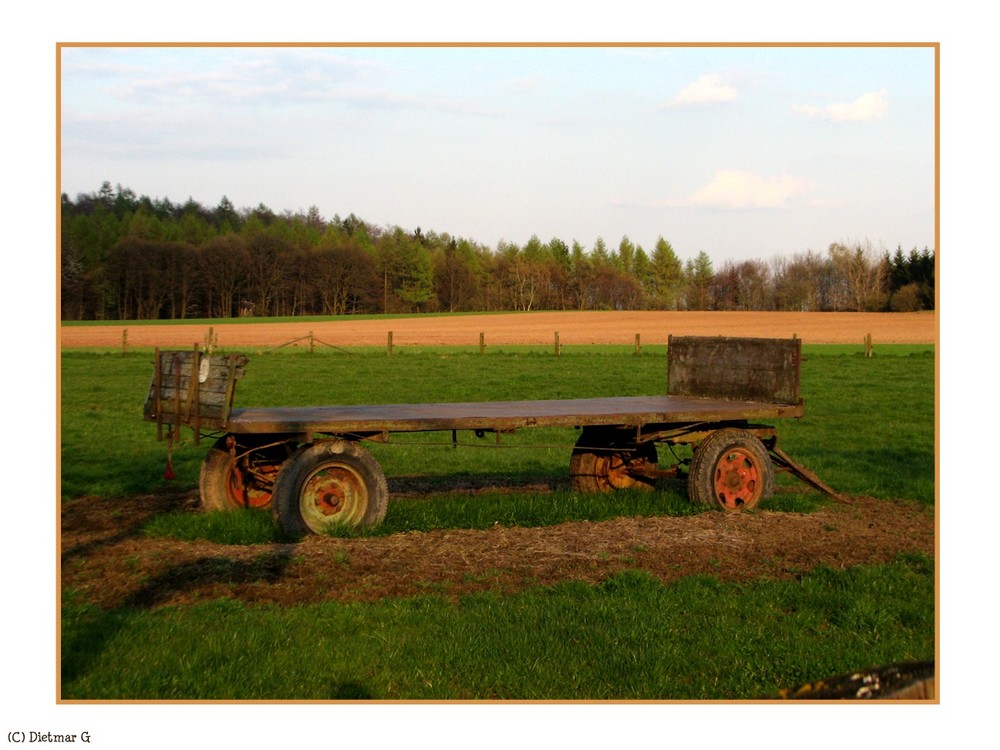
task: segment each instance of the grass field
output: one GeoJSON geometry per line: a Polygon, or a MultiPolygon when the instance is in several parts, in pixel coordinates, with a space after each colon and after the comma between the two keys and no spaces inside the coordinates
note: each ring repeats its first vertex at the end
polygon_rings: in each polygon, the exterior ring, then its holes
{"type": "MultiPolygon", "coordinates": [[[[569,699],[759,699],[801,682],[894,661],[932,659],[935,654],[935,560],[918,550],[865,564],[846,564],[839,559],[801,561],[790,548],[775,575],[737,582],[712,573],[711,539],[705,540],[707,573],[669,580],[623,558],[613,571],[593,581],[567,565],[563,579],[533,583],[527,574],[512,591],[501,569],[467,570],[442,583],[410,580],[410,594],[349,601],[338,587],[339,572],[358,569],[362,547],[321,540],[289,553],[322,561],[328,596],[260,603],[232,584],[181,600],[159,598],[147,566],[153,556],[214,545],[198,572],[232,565],[237,553],[257,565],[285,544],[265,513],[212,517],[181,505],[145,516],[119,550],[108,544],[103,557],[144,594],[111,601],[83,583],[62,590],[62,696],[66,699],[569,699]]],[[[451,348],[402,349],[389,359],[383,350],[254,353],[236,399],[243,406],[554,398],[657,394],[665,388],[665,355],[651,347],[638,357],[627,346],[569,347],[557,358],[549,348],[510,346],[481,355],[451,348]]],[[[665,482],[653,495],[620,499],[576,495],[562,484],[575,434],[572,430],[529,430],[504,437],[502,449],[488,449],[469,436],[457,451],[443,435],[439,444],[374,444],[371,449],[400,493],[381,528],[351,545],[402,542],[428,535],[490,534],[496,528],[591,529],[620,516],[680,519],[706,512],[688,505],[683,488],[665,482]]],[[[884,346],[869,360],[856,345],[805,346],[802,379],[806,419],[778,424],[783,448],[842,492],[890,503],[902,498],[932,509],[935,500],[934,347],[919,345],[884,346]]],[[[174,481],[164,480],[165,449],[140,414],[151,371],[151,351],[63,350],[61,361],[61,488],[63,500],[64,580],[86,581],[85,570],[101,561],[82,545],[66,551],[65,537],[82,509],[100,515],[110,533],[129,498],[191,497],[207,445],[187,441],[173,452],[174,481]]],[[[781,490],[757,521],[775,526],[814,513],[835,513],[831,501],[783,477],[781,490]]],[[[643,538],[635,537],[630,555],[643,559],[643,538]]],[[[293,566],[265,581],[278,588],[293,566]]]]}

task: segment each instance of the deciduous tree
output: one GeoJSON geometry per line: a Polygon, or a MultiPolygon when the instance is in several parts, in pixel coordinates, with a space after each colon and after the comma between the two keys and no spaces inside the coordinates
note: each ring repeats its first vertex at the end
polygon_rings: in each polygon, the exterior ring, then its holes
{"type": "Polygon", "coordinates": [[[235,234],[217,236],[209,241],[199,250],[205,288],[206,308],[211,316],[226,318],[237,316],[241,292],[247,284],[247,269],[250,259],[243,237],[235,234]]]}
{"type": "Polygon", "coordinates": [[[831,244],[828,251],[838,276],[838,307],[859,311],[880,309],[885,303],[886,293],[887,267],[875,253],[870,243],[854,243],[850,246],[840,243],[831,244]]]}

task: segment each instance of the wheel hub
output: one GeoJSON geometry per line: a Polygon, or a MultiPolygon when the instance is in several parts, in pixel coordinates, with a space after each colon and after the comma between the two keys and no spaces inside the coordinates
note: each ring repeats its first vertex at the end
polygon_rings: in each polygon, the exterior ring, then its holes
{"type": "Polygon", "coordinates": [[[303,485],[301,496],[301,509],[304,515],[329,518],[342,515],[346,522],[362,506],[365,495],[365,485],[360,475],[345,466],[336,466],[322,469],[314,473],[303,485]]]}
{"type": "Polygon", "coordinates": [[[316,507],[325,515],[334,515],[340,511],[344,502],[343,496],[337,491],[321,492],[316,498],[316,507]]]}
{"type": "Polygon", "coordinates": [[[721,504],[728,508],[735,509],[751,503],[759,486],[759,472],[751,454],[741,449],[734,449],[722,456],[717,464],[714,483],[716,494],[721,504]]]}

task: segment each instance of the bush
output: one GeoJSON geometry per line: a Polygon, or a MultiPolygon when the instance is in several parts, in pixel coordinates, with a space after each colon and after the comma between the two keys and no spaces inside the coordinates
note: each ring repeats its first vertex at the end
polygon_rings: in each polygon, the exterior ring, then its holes
{"type": "Polygon", "coordinates": [[[921,297],[921,292],[919,284],[915,283],[910,283],[897,290],[892,296],[890,302],[890,307],[893,312],[912,312],[917,311],[923,308],[921,297]]]}

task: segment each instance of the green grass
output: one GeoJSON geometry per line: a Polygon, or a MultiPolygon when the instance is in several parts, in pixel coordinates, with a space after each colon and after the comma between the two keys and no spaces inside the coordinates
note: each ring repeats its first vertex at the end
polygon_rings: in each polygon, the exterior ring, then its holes
{"type": "MultiPolygon", "coordinates": [[[[651,352],[636,356],[618,348],[603,348],[554,355],[539,350],[481,355],[456,351],[408,353],[390,358],[384,355],[293,352],[253,356],[237,392],[237,405],[263,406],[556,398],[657,394],[665,389],[665,355],[651,352]]],[[[807,417],[777,422],[781,447],[835,488],[849,494],[913,498],[929,504],[934,500],[934,359],[932,347],[880,347],[877,358],[864,359],[860,347],[806,347],[801,382],[807,417]]],[[[62,353],[61,444],[63,496],[118,496],[163,490],[167,445],[155,441],[155,427],[141,419],[141,409],[151,378],[151,352],[107,353],[68,351],[62,353]]],[[[470,476],[522,479],[564,477],[576,431],[539,429],[503,436],[499,450],[490,435],[484,441],[462,432],[461,441],[475,447],[450,448],[450,435],[401,436],[389,445],[370,445],[388,475],[451,478],[470,476]]],[[[173,455],[174,486],[194,486],[208,444],[195,445],[187,431],[173,455]]]]}
{"type": "Polygon", "coordinates": [[[834,487],[852,494],[865,494],[880,498],[903,497],[933,504],[935,493],[934,460],[934,357],[932,347],[881,347],[887,353],[872,359],[865,359],[860,352],[838,354],[833,346],[829,354],[820,346],[815,353],[810,349],[802,374],[802,393],[806,406],[806,418],[799,422],[782,423],[778,428],[782,443],[795,459],[812,469],[834,487]]]}
{"type": "MultiPolygon", "coordinates": [[[[363,604],[332,603],[289,607],[256,606],[226,599],[158,609],[132,605],[102,612],[73,591],[62,591],[63,699],[651,699],[760,698],[806,681],[893,661],[934,657],[934,573],[932,561],[913,555],[889,565],[806,572],[798,581],[761,581],[737,586],[701,576],[666,585],[632,570],[596,586],[573,583],[527,589],[514,596],[489,591],[453,601],[433,595],[363,604]]],[[[650,348],[639,357],[623,346],[565,350],[561,358],[540,347],[477,354],[464,350],[338,353],[285,350],[252,358],[237,394],[238,405],[291,405],[573,397],[656,394],[665,388],[665,355],[650,348]]],[[[934,348],[880,346],[874,359],[864,359],[860,347],[806,346],[801,381],[807,417],[777,422],[782,447],[839,491],[934,503],[934,348]]],[[[682,483],[663,482],[658,492],[586,497],[564,489],[569,453],[578,433],[568,430],[526,430],[495,441],[462,434],[461,441],[478,447],[451,448],[449,435],[411,437],[371,448],[392,482],[440,483],[443,492],[392,500],[380,534],[429,529],[548,524],[629,515],[674,515],[706,511],[688,504],[682,483]],[[474,477],[478,487],[546,483],[557,490],[444,492],[474,477]]],[[[152,352],[63,351],[61,359],[61,477],[63,497],[107,498],[197,487],[199,465],[210,443],[195,446],[188,435],[172,456],[176,480],[163,479],[167,445],[155,441],[155,427],[142,420],[141,409],[151,378],[152,352]]],[[[267,511],[226,514],[167,513],[152,518],[145,534],[239,545],[282,542],[267,511]]],[[[806,513],[829,501],[787,477],[780,480],[781,491],[765,507],[806,513]]]]}
{"type": "Polygon", "coordinates": [[[774,696],[782,688],[879,664],[928,658],[933,655],[933,576],[929,560],[911,557],[893,564],[838,571],[820,568],[794,582],[761,581],[737,586],[698,576],[667,585],[641,572],[624,572],[594,587],[576,582],[536,588],[511,596],[490,592],[466,596],[456,603],[434,595],[361,604],[323,604],[289,607],[255,606],[224,599],[188,607],[102,611],[69,600],[63,611],[63,698],[68,699],[260,699],[320,700],[341,699],[409,700],[518,699],[756,699],[774,696]]]}
{"type": "Polygon", "coordinates": [[[187,541],[203,540],[226,545],[249,545],[285,541],[284,537],[274,523],[269,509],[247,509],[224,513],[195,514],[183,512],[164,513],[156,516],[143,527],[143,533],[151,537],[170,538],[187,541]]]}
{"type": "MultiPolygon", "coordinates": [[[[550,493],[526,492],[505,492],[466,494],[458,493],[427,498],[397,498],[391,502],[385,521],[377,527],[369,529],[341,528],[330,533],[344,537],[388,536],[399,532],[456,528],[487,529],[499,524],[503,526],[546,526],[578,520],[596,521],[625,516],[686,516],[709,511],[689,503],[683,492],[678,490],[653,493],[623,491],[609,496],[582,495],[564,489],[550,493]]],[[[150,536],[175,538],[190,541],[201,539],[223,544],[258,544],[286,541],[272,521],[270,510],[246,510],[228,514],[193,514],[181,511],[158,515],[142,528],[150,536]]],[[[763,507],[772,508],[779,503],[773,500],[763,507]]]]}
{"type": "MultiPolygon", "coordinates": [[[[428,531],[453,528],[487,529],[496,525],[541,527],[572,521],[599,521],[620,517],[685,516],[714,511],[690,503],[682,487],[674,486],[654,493],[623,491],[608,496],[579,494],[564,490],[548,493],[526,492],[506,492],[467,494],[458,493],[426,498],[398,498],[391,501],[385,521],[377,527],[368,529],[342,528],[331,531],[331,535],[351,538],[385,536],[408,531],[428,531]]],[[[196,514],[180,511],[157,515],[143,527],[144,534],[162,538],[166,537],[189,541],[202,540],[231,545],[262,544],[289,541],[273,523],[270,511],[249,509],[226,514],[196,514]]],[[[827,503],[821,496],[781,493],[762,503],[759,509],[786,512],[810,512],[827,503]]]]}

